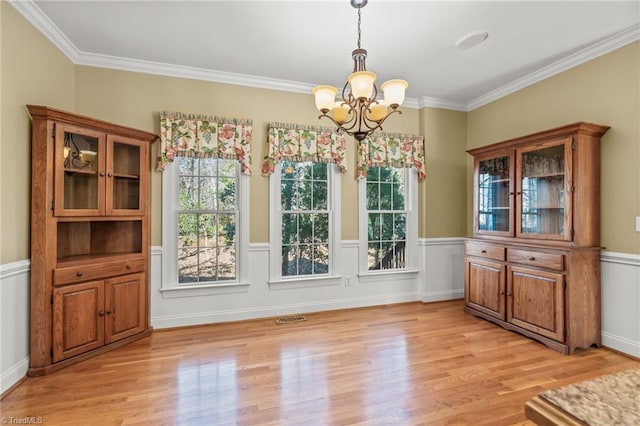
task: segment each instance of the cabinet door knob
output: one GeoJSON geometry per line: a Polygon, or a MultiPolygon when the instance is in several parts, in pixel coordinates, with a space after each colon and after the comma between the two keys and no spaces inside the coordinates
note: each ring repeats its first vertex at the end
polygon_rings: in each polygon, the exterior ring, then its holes
{"type": "Polygon", "coordinates": [[[500,295],[504,295],[505,293],[505,291],[500,291],[499,293],[500,295]]]}
{"type": "Polygon", "coordinates": [[[510,292],[506,292],[508,293],[505,295],[509,296],[513,296],[514,295],[510,292]]]}
{"type": "Polygon", "coordinates": [[[532,261],[535,261],[536,258],[532,256],[528,258],[530,259],[528,260],[532,261]]]}
{"type": "Polygon", "coordinates": [[[105,175],[105,173],[104,172],[100,172],[99,175],[99,176],[104,177],[105,175]]]}
{"type": "Polygon", "coordinates": [[[481,250],[481,253],[487,253],[487,251],[485,250],[481,250]]]}
{"type": "Polygon", "coordinates": [[[108,177],[112,177],[113,175],[110,171],[107,175],[108,177]]]}
{"type": "Polygon", "coordinates": [[[78,271],[76,274],[77,277],[81,277],[83,276],[83,272],[82,271],[78,271]]]}
{"type": "Polygon", "coordinates": [[[107,310],[106,313],[106,315],[109,315],[113,312],[111,310],[107,310]]]}
{"type": "Polygon", "coordinates": [[[105,311],[99,311],[98,315],[100,316],[104,316],[105,315],[105,311]]]}

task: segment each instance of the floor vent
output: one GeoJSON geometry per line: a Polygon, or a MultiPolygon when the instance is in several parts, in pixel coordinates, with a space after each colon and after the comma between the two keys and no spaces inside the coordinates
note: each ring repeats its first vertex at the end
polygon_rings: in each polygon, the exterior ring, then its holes
{"type": "Polygon", "coordinates": [[[303,316],[286,316],[288,317],[284,317],[276,318],[275,321],[276,324],[286,324],[296,322],[306,321],[306,318],[303,316]]]}

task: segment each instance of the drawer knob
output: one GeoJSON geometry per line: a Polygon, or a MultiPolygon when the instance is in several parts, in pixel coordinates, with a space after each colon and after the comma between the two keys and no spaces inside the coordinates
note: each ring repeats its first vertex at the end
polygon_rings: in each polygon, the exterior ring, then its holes
{"type": "Polygon", "coordinates": [[[537,259],[533,256],[532,256],[530,257],[529,258],[530,261],[534,261],[537,259]]]}
{"type": "Polygon", "coordinates": [[[113,312],[111,310],[107,310],[106,313],[106,315],[109,315],[113,312]]]}
{"type": "Polygon", "coordinates": [[[82,271],[78,271],[76,274],[77,277],[81,277],[83,276],[83,272],[82,271]]]}
{"type": "Polygon", "coordinates": [[[487,253],[487,251],[485,250],[481,250],[481,253],[487,253]]]}
{"type": "Polygon", "coordinates": [[[99,311],[98,315],[100,316],[104,316],[105,315],[105,311],[99,311]]]}
{"type": "Polygon", "coordinates": [[[126,267],[126,269],[131,269],[132,268],[131,264],[127,264],[126,267]]]}
{"type": "Polygon", "coordinates": [[[505,291],[500,291],[499,294],[501,295],[505,295],[505,291]]]}

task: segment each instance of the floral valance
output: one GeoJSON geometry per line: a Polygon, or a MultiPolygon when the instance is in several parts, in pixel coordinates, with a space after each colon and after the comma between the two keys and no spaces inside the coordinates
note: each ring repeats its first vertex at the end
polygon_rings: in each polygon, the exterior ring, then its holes
{"type": "Polygon", "coordinates": [[[334,163],[339,167],[341,172],[346,172],[347,166],[345,147],[345,137],[343,133],[338,133],[335,128],[330,128],[279,123],[270,123],[268,131],[267,151],[262,166],[262,175],[267,176],[274,172],[276,164],[283,160],[334,163]]]}
{"type": "Polygon", "coordinates": [[[359,143],[358,152],[357,179],[366,178],[368,167],[395,167],[416,168],[419,180],[425,179],[426,174],[425,167],[424,136],[385,133],[379,132],[366,139],[359,143]]]}
{"type": "Polygon", "coordinates": [[[242,172],[250,176],[252,120],[230,119],[200,114],[187,114],[175,112],[162,112],[160,116],[161,143],[157,166],[157,171],[163,171],[168,163],[173,161],[176,156],[207,158],[237,159],[240,163],[242,172]]]}

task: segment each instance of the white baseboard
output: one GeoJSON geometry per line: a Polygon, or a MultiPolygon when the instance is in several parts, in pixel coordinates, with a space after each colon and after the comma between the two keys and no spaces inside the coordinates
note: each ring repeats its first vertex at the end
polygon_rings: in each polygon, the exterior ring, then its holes
{"type": "Polygon", "coordinates": [[[459,289],[440,291],[427,292],[422,294],[421,299],[424,303],[452,300],[460,299],[464,298],[464,288],[459,289]]]}
{"type": "Polygon", "coordinates": [[[178,315],[166,316],[152,318],[152,324],[155,329],[159,329],[195,325],[235,321],[260,318],[265,318],[285,315],[354,308],[416,301],[420,300],[417,292],[402,293],[323,301],[315,303],[305,303],[245,309],[220,311],[178,315]]]}
{"type": "Polygon", "coordinates": [[[606,332],[602,332],[601,336],[602,340],[602,345],[615,350],[628,354],[637,358],[640,358],[640,342],[635,341],[618,336],[616,336],[606,332]]]}
{"type": "Polygon", "coordinates": [[[10,388],[16,383],[25,377],[27,373],[29,366],[30,359],[28,356],[19,362],[8,369],[0,375],[0,394],[2,394],[10,388]]]}

